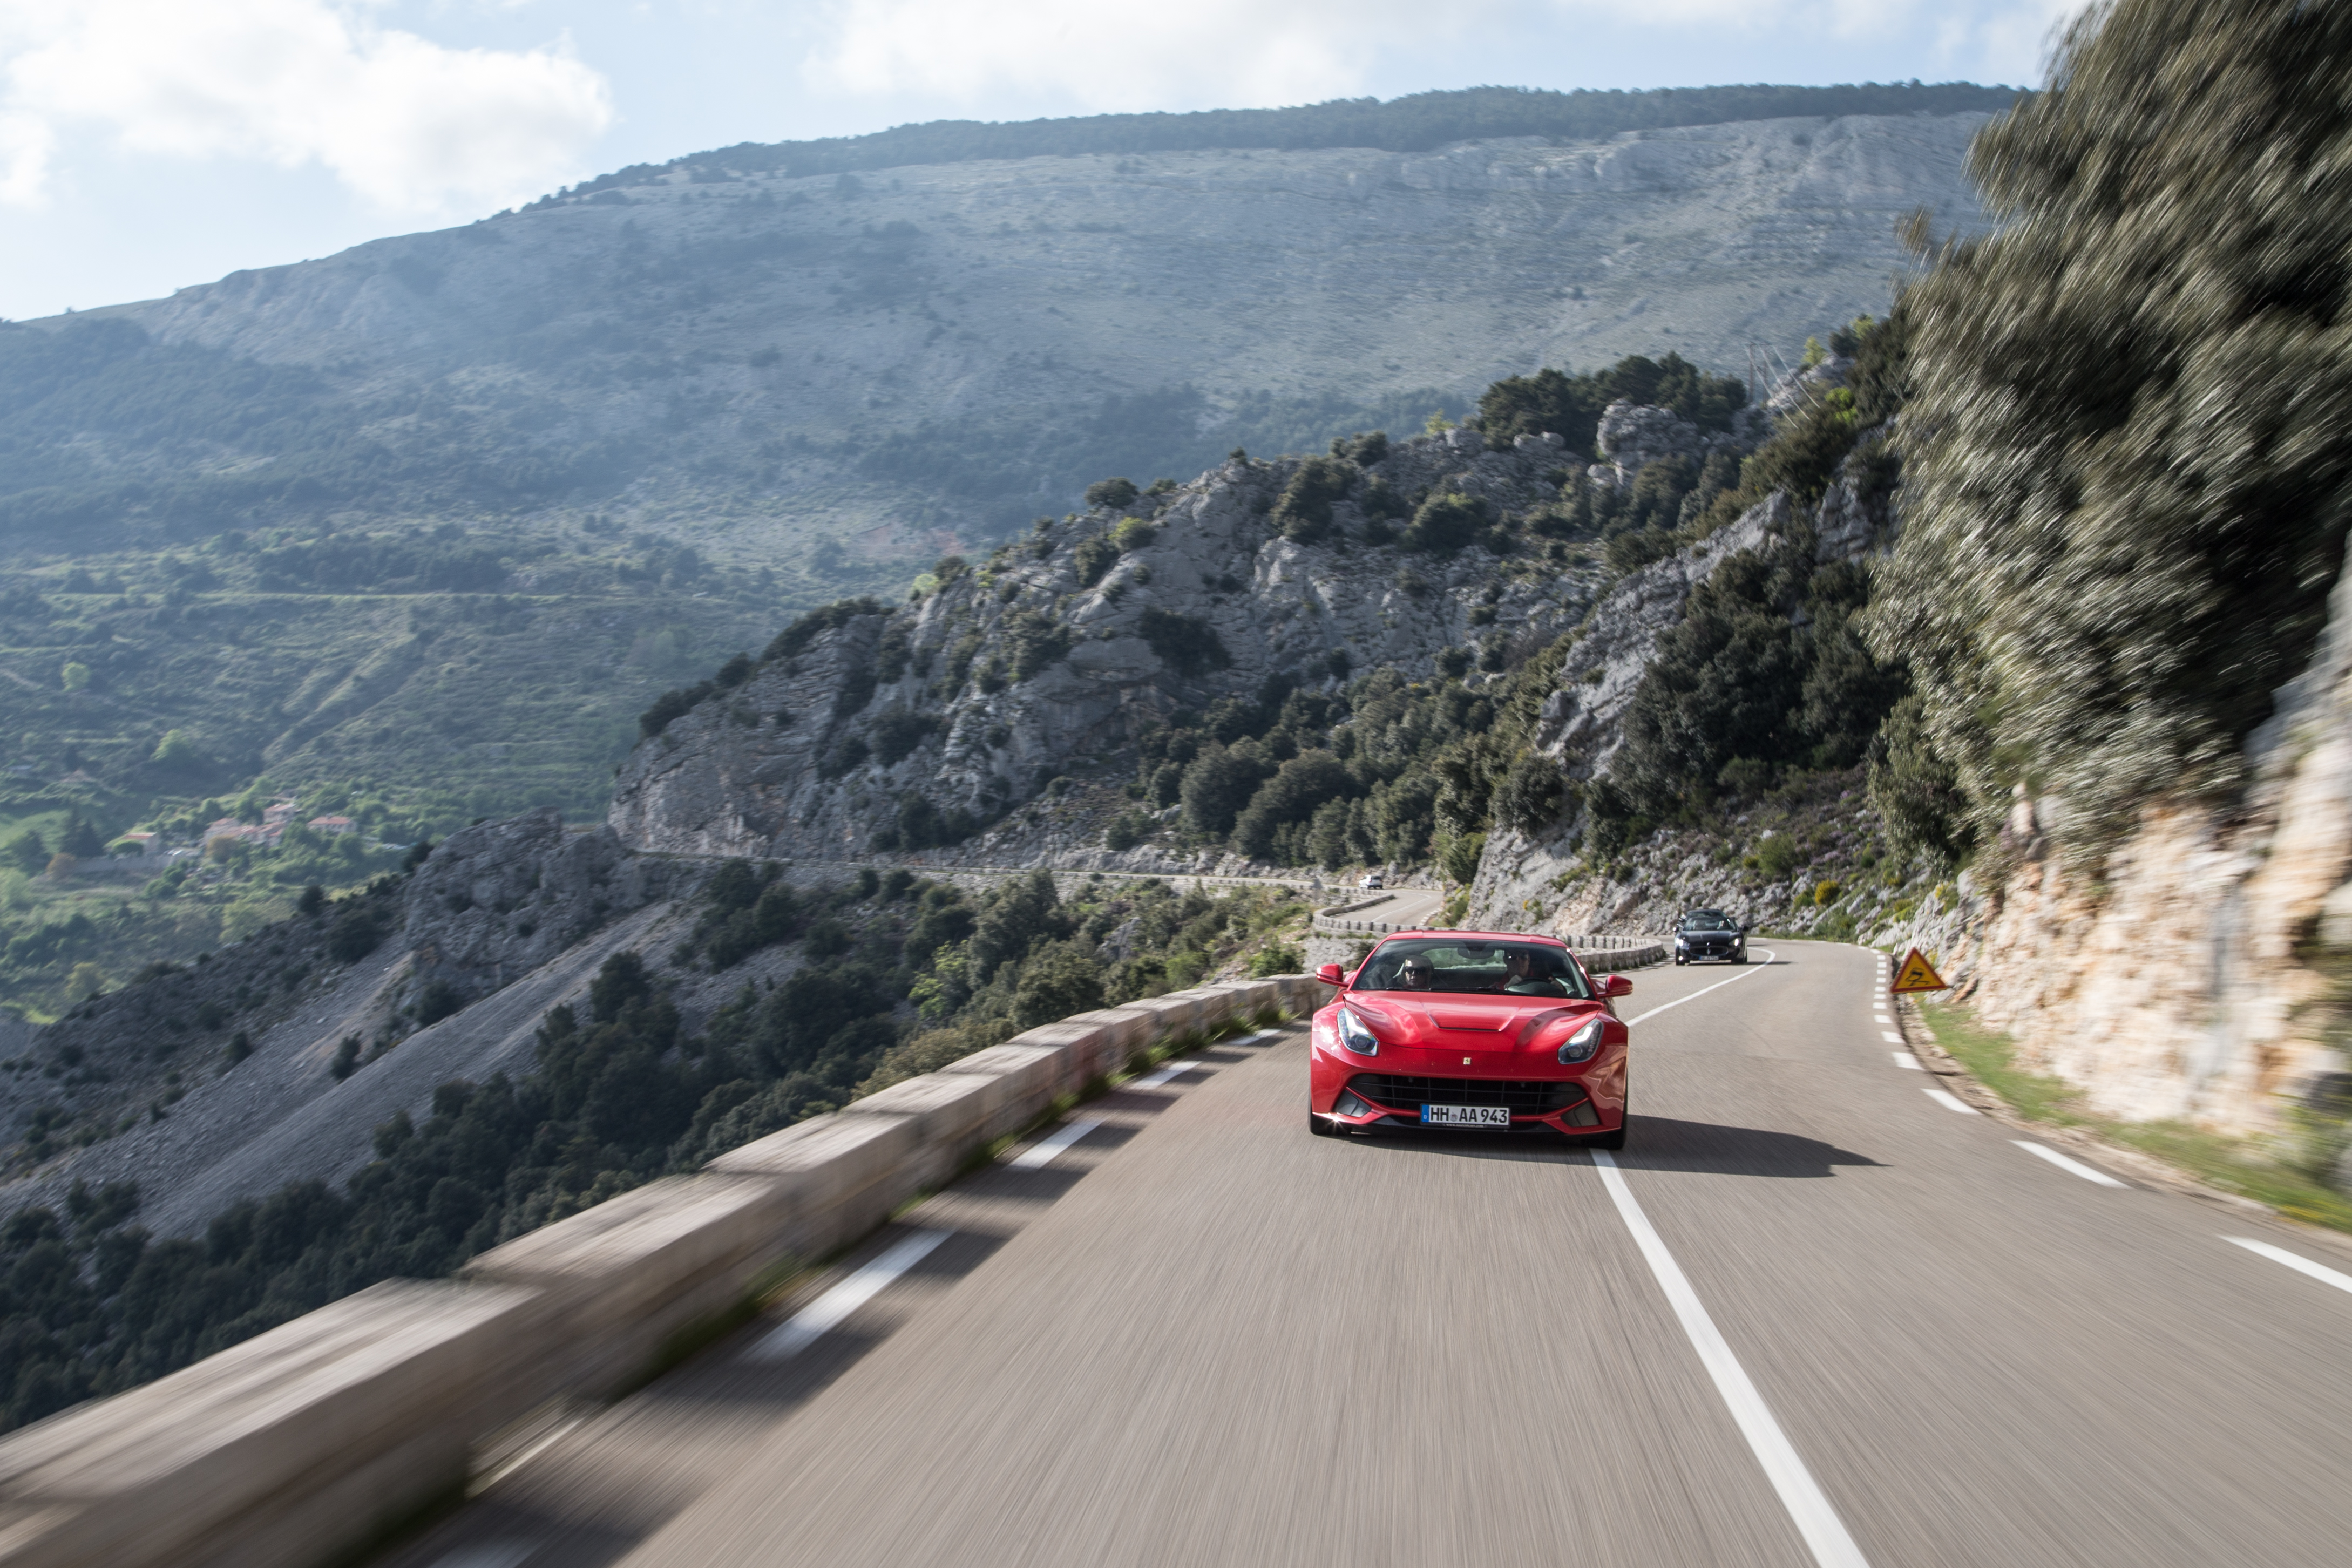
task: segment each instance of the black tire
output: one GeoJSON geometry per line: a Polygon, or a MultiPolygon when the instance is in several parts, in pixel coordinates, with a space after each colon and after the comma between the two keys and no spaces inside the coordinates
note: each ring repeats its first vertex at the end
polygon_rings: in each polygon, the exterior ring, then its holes
{"type": "Polygon", "coordinates": [[[1621,1150],[1625,1146],[1630,1120],[1630,1093],[1629,1090],[1618,1129],[1593,1136],[1587,1140],[1588,1146],[1609,1150],[1621,1150]]]}
{"type": "Polygon", "coordinates": [[[1325,1118],[1310,1112],[1308,1122],[1309,1131],[1315,1135],[1324,1137],[1333,1137],[1340,1135],[1339,1129],[1325,1118]]]}
{"type": "Polygon", "coordinates": [[[1748,958],[1744,952],[1733,954],[1729,961],[1735,965],[1744,965],[1748,962],[1748,958]]]}

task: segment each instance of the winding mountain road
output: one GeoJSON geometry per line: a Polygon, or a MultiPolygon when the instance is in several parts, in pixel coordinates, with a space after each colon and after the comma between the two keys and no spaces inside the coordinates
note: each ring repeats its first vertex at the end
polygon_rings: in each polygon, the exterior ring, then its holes
{"type": "Polygon", "coordinates": [[[1061,1130],[912,1209],[785,1306],[625,1400],[556,1430],[478,1498],[382,1561],[399,1568],[778,1564],[1733,1564],[1749,1566],[2339,1564],[2352,1538],[2352,1258],[2329,1239],[2021,1145],[2013,1129],[1933,1096],[1881,1017],[1882,959],[1855,947],[1780,941],[1747,968],[1645,971],[1620,1011],[1633,1023],[1634,1124],[1615,1156],[1534,1137],[1422,1134],[1312,1139],[1302,1124],[1306,1042],[1299,1030],[1213,1048],[1079,1108],[1061,1130]]]}

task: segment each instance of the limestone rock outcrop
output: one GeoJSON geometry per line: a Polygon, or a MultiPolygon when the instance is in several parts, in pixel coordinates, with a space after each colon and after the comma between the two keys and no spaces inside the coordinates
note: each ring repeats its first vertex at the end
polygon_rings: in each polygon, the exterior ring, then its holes
{"type": "Polygon", "coordinates": [[[1562,445],[1532,436],[1495,453],[1475,431],[1391,443],[1306,538],[1286,538],[1276,507],[1301,462],[1231,460],[1190,485],[1131,502],[1127,523],[1108,510],[1053,521],[981,567],[962,569],[917,602],[851,615],[696,706],[632,753],[617,781],[610,821],[629,846],[682,853],[851,858],[898,848],[947,848],[965,826],[999,821],[1059,778],[1122,781],[1134,774],[1129,745],[1141,727],[1263,690],[1271,676],[1312,688],[1383,666],[1425,679],[1449,650],[1541,646],[1581,616],[1602,573],[1591,564],[1560,567],[1521,553],[1502,560],[1475,545],[1444,554],[1409,549],[1397,540],[1395,514],[1440,487],[1484,503],[1490,517],[1538,506],[1557,496],[1562,445]]]}

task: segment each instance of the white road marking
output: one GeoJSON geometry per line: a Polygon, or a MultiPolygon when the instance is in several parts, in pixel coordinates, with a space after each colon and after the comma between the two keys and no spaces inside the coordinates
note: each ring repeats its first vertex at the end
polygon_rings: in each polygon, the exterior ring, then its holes
{"type": "MultiPolygon", "coordinates": [[[[1635,1018],[1624,1020],[1627,1028],[1653,1018],[1664,1011],[1696,998],[1714,990],[1752,977],[1761,971],[1760,967],[1749,967],[1742,973],[1710,985],[1688,995],[1663,1004],[1635,1018]]],[[[1775,961],[1775,954],[1770,950],[1761,950],[1762,964],[1767,966],[1775,961]]]]}
{"type": "Polygon", "coordinates": [[[917,1230],[858,1270],[758,1342],[747,1353],[747,1360],[779,1361],[795,1356],[879,1292],[949,1238],[950,1232],[940,1230],[917,1230]]]}
{"type": "Polygon", "coordinates": [[[2256,1239],[2238,1237],[2224,1237],[2225,1240],[2278,1262],[2321,1282],[2352,1293],[2352,1277],[2324,1266],[2283,1249],[2256,1239]]]}
{"type": "Polygon", "coordinates": [[[1885,1042],[1893,1044],[1905,1044],[1903,1038],[1899,1033],[1889,1031],[1882,1031],[1882,1038],[1885,1042]]]}
{"type": "Polygon", "coordinates": [[[1187,1059],[1168,1063],[1150,1073],[1120,1087],[1133,1089],[1150,1089],[1163,1086],[1183,1073],[1198,1068],[1203,1064],[1196,1061],[1187,1059]]]}
{"type": "Polygon", "coordinates": [[[467,1496],[478,1495],[496,1485],[567,1437],[584,1423],[585,1416],[576,1416],[557,1422],[519,1452],[512,1454],[494,1468],[468,1481],[467,1496]]]}
{"type": "Polygon", "coordinates": [[[539,1549],[540,1542],[506,1541],[458,1548],[436,1560],[432,1568],[517,1568],[539,1549]]]}
{"type": "Polygon", "coordinates": [[[2096,1184],[2113,1188],[2125,1188],[2127,1185],[2082,1162],[2075,1160],[2044,1145],[2027,1140],[2011,1140],[2017,1146],[2072,1174],[2096,1184]]]}
{"type": "Polygon", "coordinates": [[[1681,1269],[1643,1211],[1609,1152],[1590,1150],[1604,1186],[1706,1370],[1820,1568],[1868,1568],[1866,1561],[1709,1316],[1681,1269]]]}
{"type": "Polygon", "coordinates": [[[1937,1103],[1949,1110],[1961,1113],[1975,1115],[1980,1113],[1973,1107],[1969,1105],[1946,1091],[1927,1087],[1922,1091],[1937,1103]]]}
{"type": "Polygon", "coordinates": [[[1909,1051],[1898,1051],[1891,1053],[1897,1066],[1908,1070],[1925,1071],[1922,1064],[1909,1051]]]}
{"type": "Polygon", "coordinates": [[[1100,1118],[1081,1118],[1065,1125],[1049,1136],[1036,1143],[1009,1162],[1015,1168],[1034,1169],[1045,1166],[1074,1145],[1102,1124],[1100,1118]]]}

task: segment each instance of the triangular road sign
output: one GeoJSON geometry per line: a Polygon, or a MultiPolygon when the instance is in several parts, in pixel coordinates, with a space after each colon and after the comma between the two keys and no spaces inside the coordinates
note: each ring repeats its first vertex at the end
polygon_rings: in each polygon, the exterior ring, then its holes
{"type": "Polygon", "coordinates": [[[1948,988],[1947,984],[1915,946],[1910,949],[1890,988],[1893,993],[1899,994],[1948,988]]]}

